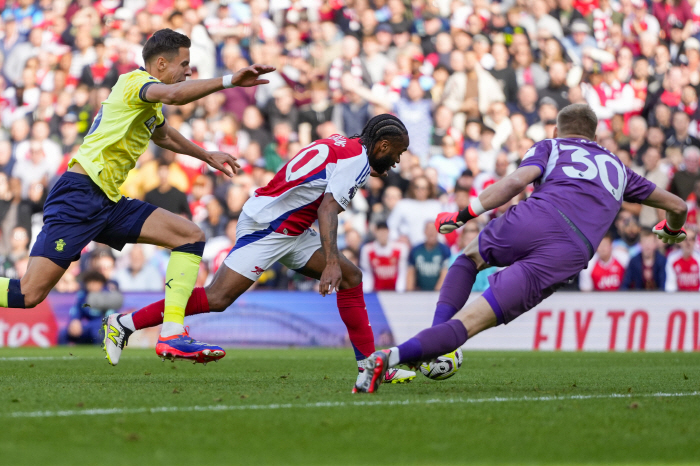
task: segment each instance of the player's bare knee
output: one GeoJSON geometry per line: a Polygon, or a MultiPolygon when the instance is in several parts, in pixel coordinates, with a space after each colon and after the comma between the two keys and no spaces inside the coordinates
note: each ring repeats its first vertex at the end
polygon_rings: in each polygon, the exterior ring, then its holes
{"type": "Polygon", "coordinates": [[[210,286],[204,288],[207,296],[210,312],[222,312],[225,310],[235,301],[236,297],[232,296],[225,292],[217,291],[210,286]]]}
{"type": "Polygon", "coordinates": [[[202,242],[206,241],[205,233],[195,224],[191,224],[190,230],[187,235],[188,239],[185,240],[185,244],[190,243],[202,242]]]}
{"type": "Polygon", "coordinates": [[[488,267],[490,265],[486,264],[479,251],[478,237],[471,242],[467,246],[464,251],[464,254],[472,260],[476,266],[478,271],[488,267]]]}
{"type": "Polygon", "coordinates": [[[341,283],[341,289],[348,289],[353,288],[361,284],[363,279],[362,272],[359,268],[353,265],[352,267],[348,267],[347,270],[343,270],[343,277],[341,283]]]}

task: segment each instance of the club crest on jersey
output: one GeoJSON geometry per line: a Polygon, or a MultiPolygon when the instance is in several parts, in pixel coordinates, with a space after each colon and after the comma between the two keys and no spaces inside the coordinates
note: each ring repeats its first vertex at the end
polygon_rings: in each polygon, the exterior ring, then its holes
{"type": "Polygon", "coordinates": [[[150,118],[144,123],[147,128],[151,134],[153,134],[155,130],[156,126],[156,117],[155,115],[150,118]]]}
{"type": "Polygon", "coordinates": [[[355,186],[351,187],[348,193],[348,196],[349,200],[352,200],[356,194],[359,188],[356,184],[355,186]]]}
{"type": "Polygon", "coordinates": [[[265,270],[255,265],[254,270],[250,271],[258,276],[259,276],[266,271],[265,270]]]}
{"type": "Polygon", "coordinates": [[[59,240],[55,242],[56,244],[56,248],[54,249],[58,252],[63,252],[64,248],[65,247],[67,243],[62,239],[59,239],[59,240]]]}

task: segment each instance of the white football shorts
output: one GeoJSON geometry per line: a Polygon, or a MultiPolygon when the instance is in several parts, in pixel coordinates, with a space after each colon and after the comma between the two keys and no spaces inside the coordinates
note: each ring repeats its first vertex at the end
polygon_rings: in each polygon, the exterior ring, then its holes
{"type": "Polygon", "coordinates": [[[308,229],[299,236],[290,236],[272,231],[268,224],[259,224],[242,212],[237,225],[236,236],[236,243],[227,257],[224,261],[225,265],[234,271],[254,281],[274,263],[278,261],[290,269],[295,270],[305,266],[315,251],[321,248],[320,235],[314,230],[308,229]]]}

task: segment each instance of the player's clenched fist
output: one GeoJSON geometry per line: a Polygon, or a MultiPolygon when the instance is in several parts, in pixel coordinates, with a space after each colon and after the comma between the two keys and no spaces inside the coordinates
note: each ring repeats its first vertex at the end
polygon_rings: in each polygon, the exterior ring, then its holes
{"type": "Polygon", "coordinates": [[[665,243],[670,244],[674,244],[682,242],[686,239],[687,234],[684,228],[682,228],[679,230],[673,230],[668,227],[666,220],[663,220],[656,225],[653,229],[653,232],[665,243]]]}

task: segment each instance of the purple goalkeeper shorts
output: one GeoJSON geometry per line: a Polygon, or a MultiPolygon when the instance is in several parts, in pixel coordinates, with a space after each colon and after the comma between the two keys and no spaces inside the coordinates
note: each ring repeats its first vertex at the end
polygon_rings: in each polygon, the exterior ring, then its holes
{"type": "Polygon", "coordinates": [[[586,267],[593,253],[592,246],[576,227],[554,206],[541,200],[531,198],[508,209],[504,215],[491,221],[479,235],[479,250],[482,257],[489,265],[500,267],[508,267],[489,276],[490,288],[484,295],[496,313],[499,323],[507,323],[534,307],[586,267]]]}

